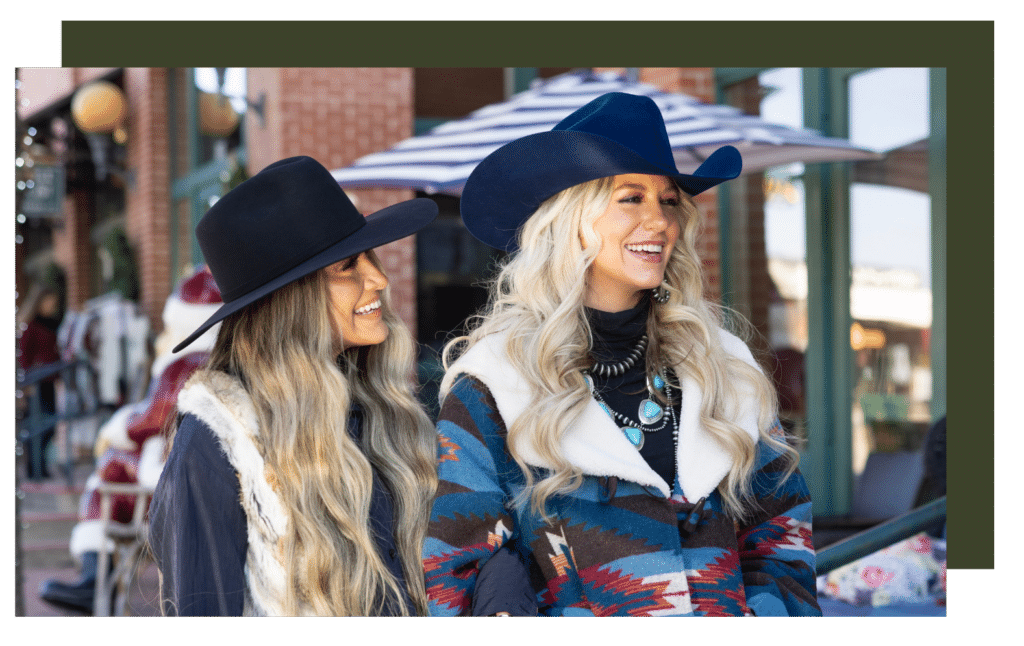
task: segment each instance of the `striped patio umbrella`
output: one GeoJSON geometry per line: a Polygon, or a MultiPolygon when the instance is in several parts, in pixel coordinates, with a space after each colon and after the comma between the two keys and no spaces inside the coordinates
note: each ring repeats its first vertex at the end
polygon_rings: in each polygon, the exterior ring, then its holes
{"type": "Polygon", "coordinates": [[[404,140],[388,150],[359,158],[351,166],[331,171],[342,187],[385,187],[408,188],[426,192],[459,195],[471,171],[486,155],[506,143],[526,135],[549,130],[576,109],[604,93],[616,91],[650,96],[662,111],[679,171],[691,173],[709,155],[720,146],[730,144],[738,148],[743,156],[744,174],[762,171],[769,167],[797,162],[812,163],[880,158],[875,152],[855,146],[850,141],[822,136],[814,131],[770,123],[730,106],[707,104],[683,93],[666,93],[651,85],[629,81],[614,72],[595,73],[589,70],[577,70],[550,79],[505,101],[481,108],[460,119],[447,122],[421,135],[404,140]]]}

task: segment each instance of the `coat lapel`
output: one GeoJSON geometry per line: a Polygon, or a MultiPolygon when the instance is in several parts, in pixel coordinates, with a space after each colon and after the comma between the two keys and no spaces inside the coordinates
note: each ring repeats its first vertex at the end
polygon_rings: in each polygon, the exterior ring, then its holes
{"type": "MultiPolygon", "coordinates": [[[[561,442],[563,456],[591,476],[613,476],[657,489],[666,497],[671,496],[671,486],[652,469],[595,400],[591,398],[580,417],[569,427],[561,442]]],[[[682,378],[682,402],[677,450],[680,484],[686,498],[693,500],[710,494],[727,474],[731,465],[731,457],[699,422],[699,408],[702,395],[699,385],[689,375],[682,378]]],[[[505,334],[496,334],[483,338],[449,368],[448,375],[468,374],[481,380],[490,390],[506,427],[510,427],[531,403],[529,386],[505,357],[505,334]]],[[[737,423],[756,441],[758,436],[757,422],[751,397],[739,397],[740,406],[729,405],[726,409],[737,423]]],[[[522,459],[532,466],[550,469],[553,465],[535,451],[531,443],[521,437],[511,440],[522,459]]],[[[754,365],[753,359],[744,342],[727,332],[721,331],[722,344],[728,352],[754,365]]]]}

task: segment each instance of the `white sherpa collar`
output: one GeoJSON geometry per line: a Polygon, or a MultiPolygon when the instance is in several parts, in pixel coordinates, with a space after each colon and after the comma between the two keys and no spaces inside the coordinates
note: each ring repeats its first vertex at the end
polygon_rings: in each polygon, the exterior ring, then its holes
{"type": "MultiPolygon", "coordinates": [[[[571,425],[562,440],[563,455],[574,465],[593,476],[614,476],[658,489],[666,497],[671,496],[671,486],[652,469],[595,400],[591,398],[580,417],[571,425]]],[[[731,466],[731,457],[699,422],[699,411],[702,394],[698,384],[681,369],[676,372],[682,376],[682,402],[677,452],[679,479],[684,494],[690,501],[709,495],[727,474],[731,466]]],[[[530,404],[532,399],[526,382],[505,357],[505,334],[495,334],[486,337],[471,348],[448,369],[451,375],[468,374],[481,380],[489,388],[507,428],[530,404]]],[[[756,410],[752,397],[741,394],[736,401],[726,405],[727,414],[756,442],[758,437],[756,410]]],[[[721,342],[726,351],[752,365],[756,364],[747,346],[738,338],[720,329],[721,342]]],[[[544,468],[553,467],[526,442],[520,439],[516,445],[519,454],[529,465],[544,468]]]]}

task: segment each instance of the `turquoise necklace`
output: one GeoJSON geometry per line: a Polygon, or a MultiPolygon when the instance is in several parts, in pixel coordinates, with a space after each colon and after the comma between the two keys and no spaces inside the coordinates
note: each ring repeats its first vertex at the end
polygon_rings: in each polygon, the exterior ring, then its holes
{"type": "Polygon", "coordinates": [[[644,446],[644,433],[651,433],[663,430],[671,421],[673,428],[673,434],[674,438],[678,436],[678,424],[673,407],[669,404],[667,414],[664,409],[655,399],[655,392],[663,392],[665,399],[671,403],[672,399],[671,388],[661,376],[657,374],[647,380],[648,397],[641,401],[637,414],[639,423],[624,415],[612,409],[598,393],[592,376],[589,370],[584,370],[583,375],[592,396],[613,421],[620,425],[620,429],[633,446],[639,451],[644,446]],[[652,427],[660,421],[660,425],[652,427]]]}

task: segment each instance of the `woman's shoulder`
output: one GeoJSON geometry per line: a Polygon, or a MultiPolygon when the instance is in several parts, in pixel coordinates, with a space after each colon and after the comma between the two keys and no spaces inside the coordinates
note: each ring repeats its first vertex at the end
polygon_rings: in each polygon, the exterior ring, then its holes
{"type": "Polygon", "coordinates": [[[455,377],[444,401],[448,403],[455,399],[464,406],[480,404],[496,409],[496,405],[493,394],[485,382],[478,377],[468,373],[460,373],[455,377]]]}
{"type": "Polygon", "coordinates": [[[241,380],[234,376],[219,370],[209,369],[200,369],[190,376],[182,388],[179,400],[182,399],[182,395],[189,394],[193,397],[202,397],[222,400],[228,403],[242,399],[251,401],[241,380]]]}
{"type": "Polygon", "coordinates": [[[221,436],[226,432],[243,431],[255,436],[257,429],[256,413],[251,398],[238,378],[216,370],[201,370],[190,377],[179,394],[177,403],[179,412],[192,415],[213,430],[216,435],[221,436]]]}
{"type": "Polygon", "coordinates": [[[744,361],[752,365],[756,365],[753,355],[747,343],[734,333],[724,328],[718,328],[719,340],[724,350],[731,355],[744,361]]]}
{"type": "Polygon", "coordinates": [[[466,430],[475,429],[485,435],[492,431],[502,435],[505,429],[505,424],[496,399],[488,386],[480,379],[468,374],[461,374],[454,382],[443,401],[438,421],[455,424],[466,430]]]}
{"type": "Polygon", "coordinates": [[[209,426],[196,416],[189,414],[182,414],[179,419],[177,428],[174,434],[173,443],[162,471],[168,476],[180,478],[189,473],[189,479],[198,478],[203,481],[214,479],[223,480],[233,485],[237,482],[234,469],[220,440],[209,426]]]}
{"type": "Polygon", "coordinates": [[[505,334],[489,334],[477,340],[463,350],[451,364],[447,366],[441,385],[441,393],[444,398],[459,380],[469,377],[482,384],[494,385],[507,383],[509,379],[514,376],[514,371],[505,354],[505,334]]]}
{"type": "Polygon", "coordinates": [[[507,361],[505,354],[506,339],[508,335],[504,332],[495,332],[484,336],[476,340],[461,352],[455,361],[449,366],[448,371],[458,374],[470,367],[491,364],[496,361],[501,362],[507,361]]]}

